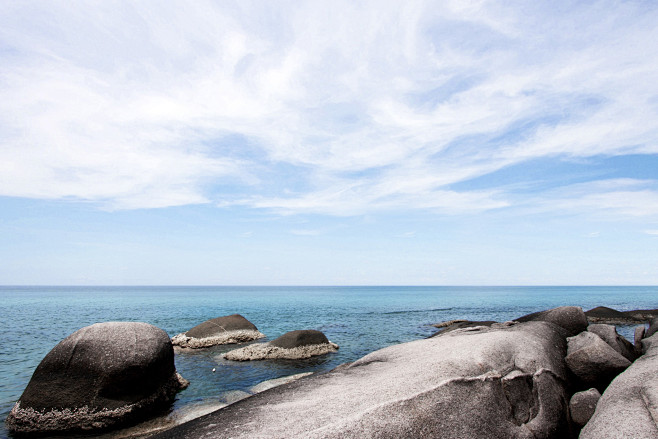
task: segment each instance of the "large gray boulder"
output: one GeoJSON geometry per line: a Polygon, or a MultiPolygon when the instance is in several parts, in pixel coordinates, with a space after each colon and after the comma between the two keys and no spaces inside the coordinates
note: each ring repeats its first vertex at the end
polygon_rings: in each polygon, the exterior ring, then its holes
{"type": "Polygon", "coordinates": [[[56,345],[44,358],[38,366],[22,395],[5,421],[9,430],[20,433],[50,433],[77,430],[91,430],[104,429],[138,421],[157,411],[165,408],[172,402],[177,391],[188,385],[175,370],[173,348],[166,332],[150,324],[133,322],[109,322],[95,324],[78,330],[56,345]]]}
{"type": "Polygon", "coordinates": [[[568,350],[565,360],[568,367],[581,382],[586,385],[595,387],[602,391],[612,380],[615,377],[630,365],[630,361],[617,352],[598,336],[592,332],[586,332],[579,333],[577,336],[568,338],[568,350]]]}
{"type": "MultiPolygon", "coordinates": [[[[615,439],[619,438],[650,439],[658,438],[658,373],[658,344],[653,343],[647,352],[639,358],[624,372],[614,379],[603,394],[591,419],[582,430],[580,439],[615,439]]],[[[654,340],[658,335],[653,335],[654,340]]]]}
{"type": "Polygon", "coordinates": [[[591,332],[597,335],[611,347],[631,362],[633,362],[637,357],[634,345],[618,334],[614,326],[606,324],[590,324],[587,329],[588,332],[591,332]]]}
{"type": "Polygon", "coordinates": [[[453,331],[442,336],[392,346],[372,353],[351,364],[343,366],[325,374],[316,374],[256,395],[161,434],[159,438],[393,438],[423,438],[427,437],[489,439],[566,437],[568,433],[568,399],[565,391],[566,371],[564,361],[566,342],[559,327],[543,322],[531,322],[491,328],[469,328],[453,331]]]}
{"type": "Polygon", "coordinates": [[[207,320],[184,333],[178,334],[171,339],[174,346],[179,346],[185,348],[204,348],[216,345],[232,344],[252,341],[265,337],[257,328],[256,326],[241,315],[237,314],[207,320]]]}
{"type": "Polygon", "coordinates": [[[566,332],[568,336],[574,336],[587,329],[588,323],[587,318],[580,307],[570,306],[565,306],[537,312],[514,319],[519,322],[538,321],[550,322],[563,328],[566,332]]]}
{"type": "Polygon", "coordinates": [[[309,358],[313,356],[322,355],[338,350],[338,345],[329,341],[325,335],[321,332],[316,330],[296,330],[287,333],[268,343],[254,344],[238,349],[223,354],[223,358],[235,361],[243,361],[273,359],[302,359],[309,358]]]}

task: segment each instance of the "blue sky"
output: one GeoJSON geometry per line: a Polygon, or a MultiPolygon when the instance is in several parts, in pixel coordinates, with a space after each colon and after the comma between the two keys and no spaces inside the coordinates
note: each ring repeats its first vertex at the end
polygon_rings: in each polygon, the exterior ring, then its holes
{"type": "Polygon", "coordinates": [[[658,3],[646,1],[520,2],[456,1],[311,1],[243,1],[133,2],[3,1],[0,10],[0,284],[28,284],[411,285],[658,284],[658,25],[658,3]]]}

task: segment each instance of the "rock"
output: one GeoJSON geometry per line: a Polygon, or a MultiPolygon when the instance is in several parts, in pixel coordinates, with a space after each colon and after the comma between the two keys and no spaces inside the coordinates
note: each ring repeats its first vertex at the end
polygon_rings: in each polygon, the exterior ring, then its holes
{"type": "Polygon", "coordinates": [[[591,332],[583,332],[576,336],[567,338],[568,346],[567,355],[565,359],[567,365],[572,372],[586,385],[596,387],[601,390],[605,389],[612,379],[624,370],[631,364],[629,360],[625,358],[606,343],[597,335],[591,332]]]}
{"type": "Polygon", "coordinates": [[[565,329],[568,336],[574,336],[587,329],[588,323],[587,318],[580,307],[570,306],[564,306],[548,310],[532,313],[516,319],[515,320],[519,322],[538,321],[543,321],[553,323],[565,329]]]}
{"type": "Polygon", "coordinates": [[[167,407],[173,400],[176,393],[188,384],[175,371],[173,348],[166,332],[150,324],[131,322],[99,323],[80,329],[63,340],[50,351],[39,364],[25,390],[7,418],[6,425],[12,432],[27,433],[49,433],[79,430],[98,430],[136,422],[159,410],[167,407]]]}
{"type": "Polygon", "coordinates": [[[575,393],[570,399],[569,408],[572,421],[578,426],[581,427],[585,425],[592,416],[596,408],[596,406],[601,395],[597,389],[592,388],[588,390],[575,393]]]}
{"type": "Polygon", "coordinates": [[[478,321],[456,320],[451,321],[443,322],[433,325],[434,326],[442,329],[431,336],[432,337],[440,336],[455,330],[465,328],[483,326],[488,327],[497,322],[493,321],[478,321]]]}
{"type": "Polygon", "coordinates": [[[254,386],[249,389],[251,393],[259,393],[281,385],[289,383],[311,375],[315,372],[306,372],[297,374],[269,380],[264,381],[254,386]]]}
{"type": "Polygon", "coordinates": [[[295,330],[284,334],[271,342],[270,345],[288,349],[310,345],[325,344],[330,342],[325,335],[320,331],[314,330],[295,330]]]}
{"type": "Polygon", "coordinates": [[[641,342],[644,337],[645,333],[645,329],[646,329],[644,325],[640,326],[637,326],[634,331],[634,346],[637,356],[642,355],[643,351],[642,350],[642,346],[641,342]]]}
{"type": "Polygon", "coordinates": [[[590,322],[596,323],[617,324],[627,324],[631,322],[635,322],[635,319],[623,312],[604,306],[600,306],[584,312],[590,322]]]}
{"type": "Polygon", "coordinates": [[[309,358],[313,356],[322,355],[338,350],[338,345],[329,341],[322,332],[314,330],[299,330],[289,332],[268,343],[254,344],[222,354],[225,359],[236,361],[244,361],[270,359],[302,359],[309,358]]]}
{"type": "Polygon", "coordinates": [[[410,438],[431,437],[475,439],[561,437],[568,435],[568,399],[564,388],[567,376],[564,360],[566,345],[562,330],[546,322],[529,322],[496,328],[470,328],[453,331],[445,335],[387,347],[328,373],[314,375],[258,394],[161,434],[158,438],[255,438],[388,438],[401,437],[410,438]]]}
{"type": "Polygon", "coordinates": [[[637,322],[648,322],[653,319],[658,317],[658,309],[653,309],[649,310],[639,310],[625,311],[624,314],[632,318],[637,322]]]}
{"type": "Polygon", "coordinates": [[[618,334],[614,326],[606,324],[590,324],[587,329],[588,331],[597,335],[610,346],[632,363],[637,357],[637,356],[634,346],[626,339],[618,334]]]}
{"type": "Polygon", "coordinates": [[[616,438],[651,439],[658,438],[658,426],[656,422],[658,418],[658,373],[658,344],[653,343],[649,350],[616,378],[612,382],[603,394],[590,421],[586,424],[580,435],[580,439],[611,439],[616,438]]]}
{"type": "Polygon", "coordinates": [[[237,314],[215,318],[204,322],[194,327],[185,333],[178,334],[172,338],[172,343],[176,346],[187,348],[203,348],[218,345],[241,343],[256,340],[265,337],[254,325],[241,315],[237,314]]]}
{"type": "Polygon", "coordinates": [[[645,333],[643,338],[649,338],[653,336],[657,331],[658,333],[658,318],[653,318],[650,322],[648,328],[645,333]]]}
{"type": "Polygon", "coordinates": [[[647,322],[653,318],[658,316],[658,309],[650,310],[642,310],[618,311],[608,307],[600,306],[585,312],[586,315],[589,321],[593,323],[603,323],[617,325],[621,324],[625,325],[643,322],[647,322]]]}

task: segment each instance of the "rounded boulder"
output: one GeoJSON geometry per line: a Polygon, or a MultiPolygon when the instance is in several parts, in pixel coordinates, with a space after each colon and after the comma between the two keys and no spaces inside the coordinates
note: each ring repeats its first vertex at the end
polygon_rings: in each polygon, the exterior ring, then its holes
{"type": "Polygon", "coordinates": [[[574,336],[587,329],[588,321],[582,308],[574,306],[563,306],[526,315],[514,320],[519,322],[538,321],[542,321],[555,324],[566,330],[568,336],[574,336]]]}
{"type": "Polygon", "coordinates": [[[284,334],[271,342],[270,345],[286,349],[290,349],[304,346],[329,343],[329,341],[325,335],[325,334],[320,331],[314,330],[295,330],[284,334]]]}
{"type": "Polygon", "coordinates": [[[245,347],[228,352],[222,355],[224,359],[235,361],[246,361],[272,359],[289,359],[296,360],[309,358],[315,356],[327,354],[331,352],[335,352],[339,347],[334,343],[330,342],[322,332],[315,330],[296,330],[287,333],[268,343],[253,344],[245,347]]]}
{"type": "Polygon", "coordinates": [[[576,336],[567,338],[568,346],[567,354],[565,361],[568,367],[581,382],[589,386],[595,387],[602,392],[614,378],[632,363],[611,347],[597,335],[591,332],[585,331],[576,336]]]}
{"type": "Polygon", "coordinates": [[[150,324],[134,322],[106,322],[84,327],[65,338],[48,353],[37,367],[25,390],[5,421],[11,431],[22,433],[42,433],[84,430],[100,430],[136,422],[167,407],[173,400],[178,391],[187,386],[187,382],[175,371],[173,347],[166,332],[150,324]]]}
{"type": "Polygon", "coordinates": [[[208,320],[192,328],[186,332],[177,335],[171,339],[173,345],[188,348],[203,348],[218,345],[241,343],[256,340],[265,337],[257,328],[256,326],[240,314],[234,314],[232,315],[219,317],[208,320]]]}
{"type": "Polygon", "coordinates": [[[594,388],[588,390],[575,393],[570,399],[569,408],[572,421],[579,427],[583,426],[587,423],[594,413],[598,402],[601,396],[598,390],[594,388]]]}

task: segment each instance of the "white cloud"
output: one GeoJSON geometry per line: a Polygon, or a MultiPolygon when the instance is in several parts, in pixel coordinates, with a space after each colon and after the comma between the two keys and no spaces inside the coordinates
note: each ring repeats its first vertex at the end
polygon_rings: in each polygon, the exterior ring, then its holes
{"type": "MultiPolygon", "coordinates": [[[[610,2],[555,8],[551,2],[511,5],[484,1],[416,2],[243,3],[231,2],[73,4],[66,2],[15,3],[0,11],[0,64],[0,195],[41,198],[74,198],[99,202],[111,208],[144,208],[212,202],[219,206],[238,204],[285,213],[309,212],[336,215],[350,215],[395,209],[426,209],[444,213],[475,212],[509,206],[518,198],[499,190],[455,191],[449,185],[538,157],[579,157],[658,152],[658,127],[651,122],[658,114],[658,47],[657,10],[651,5],[610,2]],[[237,193],[220,185],[242,188],[237,193]]],[[[581,208],[606,209],[629,215],[653,215],[654,189],[600,192],[590,187],[576,199],[552,200],[554,209],[581,208]]]]}

